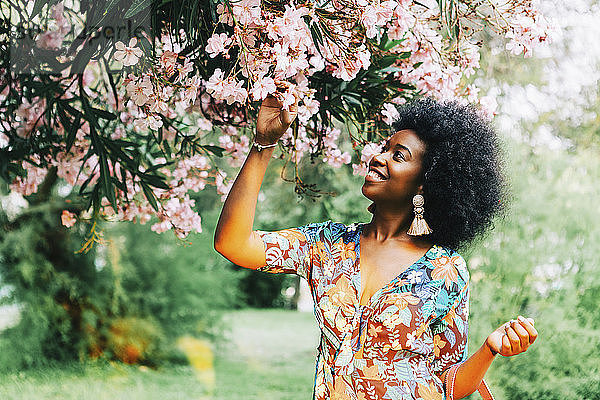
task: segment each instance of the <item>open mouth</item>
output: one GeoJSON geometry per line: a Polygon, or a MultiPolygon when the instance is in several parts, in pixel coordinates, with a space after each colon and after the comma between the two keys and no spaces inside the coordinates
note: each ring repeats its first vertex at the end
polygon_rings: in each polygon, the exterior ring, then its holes
{"type": "Polygon", "coordinates": [[[367,177],[372,178],[369,180],[378,182],[382,181],[385,181],[387,178],[382,174],[376,170],[372,169],[373,170],[369,170],[367,174],[367,177]]]}

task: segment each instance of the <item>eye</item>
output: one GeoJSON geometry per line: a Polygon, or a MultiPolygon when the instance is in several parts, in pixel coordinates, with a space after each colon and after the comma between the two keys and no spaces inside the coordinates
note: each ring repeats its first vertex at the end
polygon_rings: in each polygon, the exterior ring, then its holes
{"type": "Polygon", "coordinates": [[[405,157],[401,151],[395,151],[393,157],[395,160],[400,161],[400,160],[405,161],[405,157]]]}

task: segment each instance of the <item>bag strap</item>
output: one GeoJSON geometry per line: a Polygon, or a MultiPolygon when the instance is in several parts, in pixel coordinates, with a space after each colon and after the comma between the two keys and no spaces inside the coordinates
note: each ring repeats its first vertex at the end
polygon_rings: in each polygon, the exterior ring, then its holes
{"type": "MultiPolygon", "coordinates": [[[[449,369],[445,379],[446,397],[447,400],[455,400],[454,393],[454,388],[456,375],[459,367],[461,363],[455,364],[449,369]]],[[[483,400],[495,400],[485,380],[482,380],[480,384],[477,389],[481,396],[483,400]]]]}

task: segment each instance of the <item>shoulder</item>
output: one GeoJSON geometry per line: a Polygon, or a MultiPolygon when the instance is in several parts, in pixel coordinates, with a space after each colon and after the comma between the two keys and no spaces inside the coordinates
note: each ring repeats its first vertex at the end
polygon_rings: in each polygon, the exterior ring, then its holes
{"type": "Polygon", "coordinates": [[[431,264],[432,269],[431,274],[433,279],[444,279],[446,288],[450,291],[455,291],[460,292],[468,285],[470,277],[466,262],[463,256],[456,251],[448,247],[437,245],[433,245],[427,255],[428,260],[431,264]]]}
{"type": "Polygon", "coordinates": [[[468,283],[470,278],[468,269],[466,261],[463,256],[454,250],[448,249],[448,253],[451,261],[453,265],[456,269],[460,278],[466,283],[468,283]]]}
{"type": "Polygon", "coordinates": [[[344,223],[328,220],[323,222],[311,223],[298,228],[312,241],[317,241],[333,243],[344,237],[349,236],[356,235],[357,231],[358,223],[353,223],[349,225],[344,224],[344,223]]]}

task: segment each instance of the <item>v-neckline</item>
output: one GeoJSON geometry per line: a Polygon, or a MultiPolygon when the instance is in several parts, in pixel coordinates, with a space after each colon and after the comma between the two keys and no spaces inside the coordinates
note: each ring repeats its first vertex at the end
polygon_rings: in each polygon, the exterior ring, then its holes
{"type": "Polygon", "coordinates": [[[356,228],[356,233],[357,237],[356,242],[356,252],[355,271],[357,275],[358,287],[357,293],[358,305],[361,307],[370,306],[374,298],[376,298],[379,293],[391,285],[407,272],[412,270],[422,262],[435,246],[435,244],[430,247],[421,257],[380,288],[374,292],[365,304],[360,303],[363,292],[361,265],[360,259],[361,249],[361,239],[364,223],[360,223],[356,228]]]}

